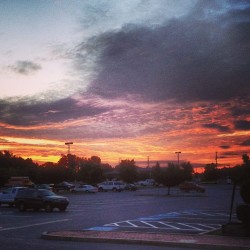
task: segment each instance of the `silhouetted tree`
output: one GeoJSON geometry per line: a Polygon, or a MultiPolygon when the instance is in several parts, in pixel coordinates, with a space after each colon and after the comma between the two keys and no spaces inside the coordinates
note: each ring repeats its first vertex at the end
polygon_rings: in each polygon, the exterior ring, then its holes
{"type": "Polygon", "coordinates": [[[118,166],[116,166],[116,168],[119,173],[119,177],[125,182],[129,183],[133,183],[137,181],[138,177],[137,166],[136,168],[135,161],[133,160],[122,160],[118,166]]]}
{"type": "Polygon", "coordinates": [[[188,181],[192,180],[194,171],[193,168],[193,167],[190,162],[185,162],[181,164],[182,175],[183,181],[188,181]]]}
{"type": "Polygon", "coordinates": [[[101,167],[100,161],[94,161],[90,159],[86,160],[87,159],[82,159],[79,164],[79,168],[78,179],[79,180],[85,183],[92,184],[96,184],[100,182],[104,179],[103,170],[101,167]]]}
{"type": "Polygon", "coordinates": [[[101,158],[97,156],[92,156],[90,159],[90,161],[97,165],[100,165],[101,163],[101,158]]]}
{"type": "Polygon", "coordinates": [[[159,163],[158,161],[154,167],[152,167],[152,172],[151,170],[152,176],[152,177],[156,183],[160,184],[161,182],[162,184],[162,170],[159,163]]]}
{"type": "MultiPolygon", "coordinates": [[[[245,203],[250,204],[250,160],[248,155],[247,154],[243,154],[242,156],[243,164],[242,163],[243,171],[243,175],[241,188],[240,192],[243,199],[245,203]]],[[[250,217],[250,214],[249,215],[250,217]]]]}
{"type": "Polygon", "coordinates": [[[204,180],[209,181],[217,181],[218,177],[218,170],[216,166],[216,164],[212,163],[211,164],[207,164],[205,167],[205,170],[203,176],[204,180]]]}
{"type": "Polygon", "coordinates": [[[162,168],[162,173],[161,184],[162,184],[168,188],[168,192],[167,195],[170,195],[170,188],[178,185],[182,182],[183,178],[182,177],[182,173],[180,168],[178,167],[180,166],[176,166],[172,163],[168,163],[168,167],[163,169],[162,168]]]}

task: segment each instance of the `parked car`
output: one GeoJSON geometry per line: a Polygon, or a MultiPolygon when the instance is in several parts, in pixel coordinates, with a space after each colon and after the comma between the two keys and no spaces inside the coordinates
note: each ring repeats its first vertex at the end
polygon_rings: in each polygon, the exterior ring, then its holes
{"type": "Polygon", "coordinates": [[[74,185],[66,181],[64,181],[58,184],[55,184],[53,188],[55,192],[56,191],[69,191],[74,188],[74,185]]]}
{"type": "Polygon", "coordinates": [[[52,192],[52,187],[48,184],[37,184],[33,187],[40,189],[44,189],[51,190],[52,192]]]}
{"type": "Polygon", "coordinates": [[[15,198],[17,194],[20,191],[18,190],[22,190],[26,188],[24,187],[10,187],[12,188],[8,188],[4,190],[0,193],[0,205],[3,204],[8,204],[9,206],[13,206],[14,204],[15,198]]]}
{"type": "Polygon", "coordinates": [[[71,188],[71,192],[81,192],[90,193],[94,193],[98,192],[98,188],[95,187],[91,185],[87,185],[83,184],[78,186],[77,186],[72,189],[71,188]]]}
{"type": "Polygon", "coordinates": [[[183,192],[187,192],[194,191],[203,193],[205,192],[205,188],[193,182],[184,182],[179,185],[180,190],[185,191],[183,192]]]}
{"type": "Polygon", "coordinates": [[[132,184],[126,184],[124,189],[127,190],[132,191],[136,191],[138,189],[136,185],[132,184]]]}
{"type": "Polygon", "coordinates": [[[145,179],[147,180],[137,182],[138,185],[143,186],[153,186],[155,182],[154,179],[145,179]]]}
{"type": "Polygon", "coordinates": [[[29,188],[21,190],[20,190],[17,194],[15,198],[15,203],[16,207],[18,207],[19,211],[24,211],[27,209],[35,209],[33,210],[45,209],[46,212],[52,212],[55,207],[61,211],[65,211],[69,203],[69,199],[63,196],[60,196],[49,190],[43,189],[29,188]]]}
{"type": "Polygon", "coordinates": [[[99,184],[98,185],[98,191],[102,192],[105,191],[116,191],[120,192],[124,190],[125,186],[125,184],[123,182],[119,181],[107,181],[103,182],[99,184]]]}

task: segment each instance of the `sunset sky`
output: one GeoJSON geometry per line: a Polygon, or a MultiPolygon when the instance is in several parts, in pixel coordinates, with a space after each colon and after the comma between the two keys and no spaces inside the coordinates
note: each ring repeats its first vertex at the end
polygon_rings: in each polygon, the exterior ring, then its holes
{"type": "Polygon", "coordinates": [[[65,142],[72,141],[71,153],[81,157],[99,156],[103,163],[108,163],[114,166],[122,159],[133,159],[137,162],[145,161],[145,166],[148,156],[152,165],[157,161],[177,161],[177,151],[181,152],[179,161],[189,161],[193,164],[206,164],[215,162],[215,151],[218,155],[218,165],[223,166],[234,166],[242,163],[241,155],[245,153],[249,154],[250,140],[250,2],[241,0],[215,1],[181,0],[9,0],[0,2],[0,151],[9,150],[15,155],[41,163],[50,161],[57,162],[62,154],[68,154],[65,142]]]}

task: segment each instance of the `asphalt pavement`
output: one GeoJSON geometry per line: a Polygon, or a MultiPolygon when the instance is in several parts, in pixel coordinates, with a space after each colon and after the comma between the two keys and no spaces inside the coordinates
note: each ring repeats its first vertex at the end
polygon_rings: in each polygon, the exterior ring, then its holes
{"type": "MultiPolygon", "coordinates": [[[[97,225],[93,227],[79,230],[71,230],[49,231],[43,233],[41,237],[47,240],[58,240],[82,242],[114,243],[125,244],[135,244],[178,248],[201,249],[250,249],[250,238],[245,236],[245,230],[239,222],[233,223],[227,223],[229,215],[227,210],[218,208],[216,209],[189,209],[180,211],[176,211],[158,214],[125,220],[111,222],[103,225],[97,225]]],[[[199,199],[206,198],[208,194],[196,196],[199,199]]],[[[234,212],[232,216],[233,221],[238,221],[234,212]]],[[[190,197],[197,195],[193,194],[186,194],[186,198],[190,195],[190,197]]],[[[151,195],[149,190],[146,195],[151,195]]]]}

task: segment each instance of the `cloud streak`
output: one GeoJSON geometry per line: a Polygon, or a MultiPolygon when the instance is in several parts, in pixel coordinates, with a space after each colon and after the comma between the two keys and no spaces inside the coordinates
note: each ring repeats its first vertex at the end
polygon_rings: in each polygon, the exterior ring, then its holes
{"type": "Polygon", "coordinates": [[[13,65],[12,65],[8,67],[13,70],[15,72],[20,74],[27,75],[34,73],[42,69],[41,65],[38,64],[31,61],[18,61],[13,65]]]}
{"type": "Polygon", "coordinates": [[[77,118],[94,116],[101,113],[107,109],[104,107],[97,107],[88,102],[80,105],[77,102],[77,101],[71,98],[66,98],[58,100],[47,102],[37,102],[32,99],[28,102],[27,99],[19,99],[15,101],[10,101],[4,100],[0,101],[0,122],[18,126],[32,126],[40,124],[58,123],[67,120],[77,119],[77,118]]]}

